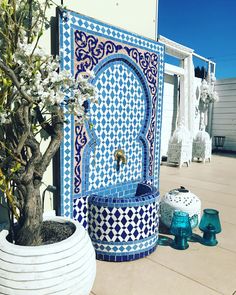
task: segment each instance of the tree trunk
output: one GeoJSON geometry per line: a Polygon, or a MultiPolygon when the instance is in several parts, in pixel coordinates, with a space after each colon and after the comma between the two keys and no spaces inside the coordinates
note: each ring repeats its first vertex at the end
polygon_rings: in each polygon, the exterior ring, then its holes
{"type": "Polygon", "coordinates": [[[35,186],[32,180],[26,187],[26,191],[24,207],[22,212],[24,213],[19,222],[19,228],[16,232],[16,244],[20,245],[31,246],[35,246],[40,245],[42,241],[41,238],[42,213],[41,199],[40,192],[40,185],[35,186]]]}

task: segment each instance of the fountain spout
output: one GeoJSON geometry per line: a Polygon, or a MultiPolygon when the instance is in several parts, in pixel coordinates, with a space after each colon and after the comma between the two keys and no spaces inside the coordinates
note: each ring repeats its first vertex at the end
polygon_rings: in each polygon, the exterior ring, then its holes
{"type": "Polygon", "coordinates": [[[120,169],[120,164],[123,163],[121,164],[126,164],[127,162],[126,157],[124,151],[125,150],[119,149],[117,150],[116,150],[114,155],[115,159],[117,162],[117,171],[121,170],[120,169]]]}

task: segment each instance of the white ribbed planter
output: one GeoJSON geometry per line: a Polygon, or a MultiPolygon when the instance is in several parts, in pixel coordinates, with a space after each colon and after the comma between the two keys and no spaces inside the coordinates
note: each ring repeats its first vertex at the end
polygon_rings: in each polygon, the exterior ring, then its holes
{"type": "MultiPolygon", "coordinates": [[[[43,246],[20,246],[9,243],[6,239],[8,233],[5,229],[0,234],[0,294],[9,295],[43,295],[47,294],[80,295],[87,295],[91,290],[95,278],[96,268],[95,252],[88,234],[82,226],[77,222],[69,220],[75,224],[76,228],[75,232],[67,239],[57,243],[43,246]]],[[[49,219],[58,222],[67,222],[68,220],[61,217],[55,217],[49,219]]]]}

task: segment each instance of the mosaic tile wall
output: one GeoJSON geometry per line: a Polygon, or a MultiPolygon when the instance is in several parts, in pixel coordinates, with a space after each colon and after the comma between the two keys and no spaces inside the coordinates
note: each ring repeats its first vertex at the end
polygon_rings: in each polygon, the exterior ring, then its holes
{"type": "Polygon", "coordinates": [[[93,130],[88,129],[88,123],[83,126],[76,125],[76,121],[71,116],[67,117],[67,123],[64,128],[64,140],[61,150],[61,210],[63,215],[72,217],[76,215],[75,208],[79,198],[86,200],[86,196],[92,193],[107,194],[114,194],[115,189],[120,195],[128,192],[120,188],[125,184],[129,187],[130,194],[134,193],[137,183],[143,181],[154,184],[157,188],[159,184],[159,155],[162,99],[163,73],[164,62],[163,58],[164,48],[158,43],[102,23],[70,11],[66,11],[59,16],[60,46],[61,68],[68,70],[75,76],[87,70],[93,70],[97,76],[93,82],[97,87],[99,98],[99,105],[90,107],[90,120],[94,126],[93,130]],[[118,174],[115,168],[116,163],[113,158],[114,150],[119,148],[124,149],[127,157],[127,164],[121,167],[118,174]]]}
{"type": "Polygon", "coordinates": [[[142,147],[138,139],[143,124],[145,112],[145,95],[137,76],[123,61],[109,62],[106,68],[99,73],[94,82],[98,91],[98,96],[99,100],[98,104],[91,107],[90,115],[91,121],[94,127],[97,139],[96,148],[90,153],[89,172],[89,191],[94,191],[102,187],[107,187],[131,181],[142,180],[142,156],[142,147]],[[114,154],[116,149],[123,149],[127,158],[127,164],[120,167],[120,171],[116,171],[116,163],[114,160],[114,154]]]}
{"type": "Polygon", "coordinates": [[[89,120],[83,126],[79,125],[73,116],[68,116],[64,129],[64,139],[61,149],[61,211],[64,216],[72,217],[80,222],[88,230],[97,254],[97,258],[110,261],[125,261],[143,257],[153,252],[157,244],[159,215],[158,217],[159,201],[159,157],[160,141],[164,55],[164,47],[158,43],[70,11],[64,11],[59,18],[61,68],[68,70],[76,77],[87,70],[94,70],[95,78],[91,81],[97,89],[98,103],[94,104],[88,103],[88,114],[89,120]],[[116,151],[121,149],[125,152],[126,162],[118,167],[114,156],[116,151]]]}

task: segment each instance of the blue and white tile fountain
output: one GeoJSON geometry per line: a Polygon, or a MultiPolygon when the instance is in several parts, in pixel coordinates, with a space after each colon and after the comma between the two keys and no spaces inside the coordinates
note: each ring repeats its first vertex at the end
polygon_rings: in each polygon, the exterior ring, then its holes
{"type": "Polygon", "coordinates": [[[82,223],[88,230],[97,254],[98,259],[110,261],[124,261],[136,259],[146,256],[155,250],[157,244],[159,219],[158,215],[159,203],[159,157],[162,103],[164,55],[164,49],[162,45],[153,41],[75,13],[67,11],[60,16],[60,54],[62,59],[61,68],[68,70],[76,76],[87,70],[92,70],[96,73],[92,83],[96,86],[98,94],[98,103],[88,105],[88,111],[89,121],[82,126],[77,123],[76,118],[68,115],[64,130],[64,140],[61,150],[61,211],[64,216],[72,217],[82,223]]]}

